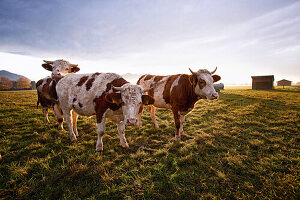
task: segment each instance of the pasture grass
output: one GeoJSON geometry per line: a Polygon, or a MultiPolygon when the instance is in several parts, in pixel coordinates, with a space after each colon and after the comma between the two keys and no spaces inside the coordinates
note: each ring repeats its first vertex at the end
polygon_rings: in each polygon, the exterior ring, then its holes
{"type": "Polygon", "coordinates": [[[292,87],[287,87],[269,91],[255,91],[247,89],[230,89],[221,91],[219,100],[214,101],[200,100],[193,111],[187,116],[184,128],[183,142],[174,141],[175,130],[171,111],[158,110],[156,115],[160,129],[155,129],[152,124],[147,109],[143,112],[143,128],[131,127],[126,127],[126,135],[130,148],[124,150],[120,145],[119,139],[115,125],[107,120],[106,135],[103,140],[104,144],[104,150],[102,154],[95,153],[95,146],[97,138],[95,122],[95,118],[80,117],[78,123],[80,138],[76,143],[71,143],[67,131],[58,131],[53,112],[49,113],[50,124],[44,124],[41,109],[37,110],[36,105],[37,96],[35,91],[0,92],[0,199],[299,199],[299,149],[300,139],[299,135],[300,117],[300,88],[292,87]]]}

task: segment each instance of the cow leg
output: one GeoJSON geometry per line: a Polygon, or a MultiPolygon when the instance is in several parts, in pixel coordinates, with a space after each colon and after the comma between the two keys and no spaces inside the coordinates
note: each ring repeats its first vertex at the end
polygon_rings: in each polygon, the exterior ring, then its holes
{"type": "Polygon", "coordinates": [[[155,114],[156,108],[152,105],[149,106],[150,111],[150,115],[153,123],[155,127],[155,128],[159,128],[159,127],[156,120],[155,114]]]}
{"type": "Polygon", "coordinates": [[[175,136],[175,140],[180,141],[181,139],[181,132],[180,130],[182,126],[181,123],[180,116],[177,110],[172,110],[173,112],[175,125],[176,129],[175,136]]]}
{"type": "Polygon", "coordinates": [[[77,129],[77,124],[78,114],[76,113],[72,110],[72,115],[73,123],[72,121],[73,125],[73,129],[74,133],[76,136],[76,137],[80,137],[79,136],[77,129]]]}
{"type": "Polygon", "coordinates": [[[138,118],[137,126],[140,127],[142,127],[142,119],[143,107],[145,106],[141,105],[139,109],[138,118]]]}
{"type": "Polygon", "coordinates": [[[120,122],[117,127],[120,138],[120,142],[122,147],[127,148],[129,148],[129,146],[126,140],[125,135],[125,126],[124,122],[120,122]]]}
{"type": "Polygon", "coordinates": [[[63,110],[64,116],[65,119],[69,129],[70,134],[70,138],[72,142],[77,140],[76,136],[73,131],[73,127],[72,120],[73,122],[72,118],[72,114],[71,110],[63,110]]]}
{"type": "Polygon", "coordinates": [[[104,134],[105,130],[105,116],[102,117],[100,121],[98,115],[97,117],[97,131],[98,137],[96,147],[96,152],[102,152],[103,150],[103,143],[102,138],[104,134]]]}
{"type": "Polygon", "coordinates": [[[59,130],[63,130],[63,113],[59,105],[57,104],[55,104],[53,108],[54,113],[59,124],[58,127],[59,130]]]}
{"type": "Polygon", "coordinates": [[[179,117],[180,122],[179,135],[180,139],[181,138],[183,133],[183,125],[185,121],[185,115],[181,115],[179,116],[180,118],[179,117]]]}
{"type": "Polygon", "coordinates": [[[44,107],[43,106],[42,110],[44,117],[44,122],[46,123],[50,123],[49,119],[48,118],[48,108],[44,107]]]}

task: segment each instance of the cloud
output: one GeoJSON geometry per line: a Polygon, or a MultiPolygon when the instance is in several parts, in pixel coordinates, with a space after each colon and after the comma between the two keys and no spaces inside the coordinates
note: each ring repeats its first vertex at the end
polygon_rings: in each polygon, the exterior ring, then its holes
{"type": "Polygon", "coordinates": [[[243,1],[233,2],[228,0],[218,1],[147,1],[100,1],[92,0],[83,2],[79,0],[69,1],[56,0],[47,2],[18,0],[11,1],[3,0],[0,4],[0,51],[23,55],[30,55],[41,58],[53,59],[62,58],[84,64],[81,72],[87,72],[111,70],[120,73],[153,73],[157,74],[188,73],[187,67],[198,68],[202,67],[211,68],[219,66],[219,72],[224,74],[229,82],[234,71],[244,81],[252,72],[268,73],[281,72],[281,66],[289,66],[291,72],[299,61],[299,18],[300,3],[296,1],[267,0],[261,1],[243,1]]]}

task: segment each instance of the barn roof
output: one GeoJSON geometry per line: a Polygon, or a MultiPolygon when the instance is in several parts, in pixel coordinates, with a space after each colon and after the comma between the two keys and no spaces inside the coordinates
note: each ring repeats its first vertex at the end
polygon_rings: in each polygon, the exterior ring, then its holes
{"type": "Polygon", "coordinates": [[[274,80],[274,75],[265,75],[263,76],[251,76],[252,79],[272,79],[273,82],[274,80]]]}
{"type": "Polygon", "coordinates": [[[293,82],[285,79],[283,79],[276,82],[285,82],[283,81],[288,82],[293,82]]]}

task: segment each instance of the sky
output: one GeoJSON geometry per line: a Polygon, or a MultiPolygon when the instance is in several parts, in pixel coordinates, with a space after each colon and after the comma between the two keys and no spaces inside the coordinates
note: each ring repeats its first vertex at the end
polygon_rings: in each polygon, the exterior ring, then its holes
{"type": "Polygon", "coordinates": [[[127,73],[164,75],[182,73],[190,73],[188,67],[193,70],[204,69],[212,70],[217,66],[217,74],[223,78],[220,82],[227,84],[240,84],[251,83],[251,76],[264,75],[275,75],[275,82],[284,78],[296,82],[300,82],[300,1],[289,0],[160,0],[25,0],[0,0],[0,69],[23,75],[36,81],[51,74],[40,66],[44,59],[49,60],[64,59],[78,65],[81,69],[79,73],[112,72],[123,74],[127,73]]]}

